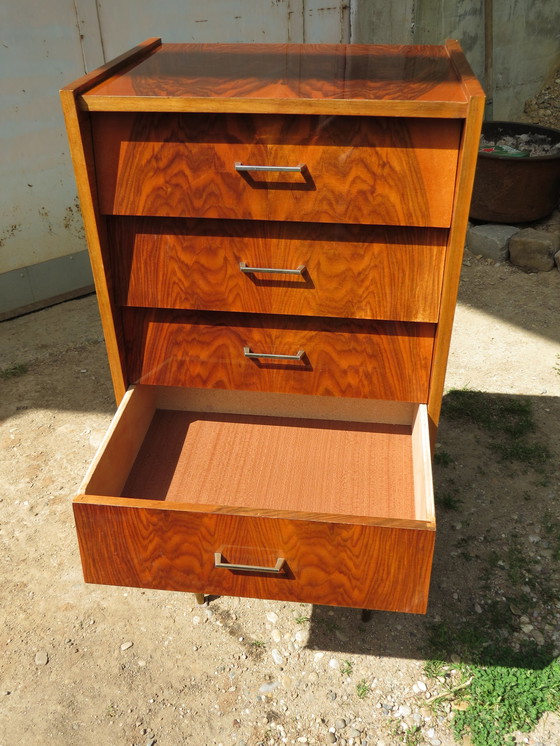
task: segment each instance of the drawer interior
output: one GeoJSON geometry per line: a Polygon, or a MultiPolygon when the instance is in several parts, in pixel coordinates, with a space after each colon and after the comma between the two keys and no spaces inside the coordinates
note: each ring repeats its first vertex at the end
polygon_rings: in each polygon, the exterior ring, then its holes
{"type": "Polygon", "coordinates": [[[120,498],[120,504],[139,501],[156,501],[170,505],[218,506],[227,510],[276,511],[304,517],[328,515],[375,523],[423,523],[426,528],[434,522],[428,427],[425,405],[248,392],[208,391],[139,385],[128,391],[82,486],[82,494],[120,498]]]}

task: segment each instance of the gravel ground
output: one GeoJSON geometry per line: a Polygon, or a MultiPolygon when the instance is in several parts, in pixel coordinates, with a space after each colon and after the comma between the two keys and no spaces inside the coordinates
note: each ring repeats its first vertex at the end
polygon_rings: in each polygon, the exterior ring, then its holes
{"type": "MultiPolygon", "coordinates": [[[[479,626],[493,602],[511,597],[507,572],[497,564],[488,582],[491,552],[506,556],[511,533],[521,528],[522,551],[560,586],[558,571],[542,522],[543,515],[560,517],[558,494],[560,391],[560,272],[527,275],[507,265],[495,266],[467,254],[446,385],[526,397],[533,403],[539,437],[551,448],[551,479],[540,482],[539,474],[499,463],[473,425],[443,418],[437,450],[448,456],[434,467],[438,497],[456,495],[459,507],[438,506],[438,537],[429,610],[426,617],[376,612],[366,625],[356,610],[233,598],[214,598],[201,608],[190,595],[85,585],[82,581],[70,502],[111,418],[114,406],[94,297],[88,297],[0,324],[3,370],[17,365],[13,376],[0,380],[1,579],[0,746],[119,744],[127,746],[325,744],[383,746],[424,744],[448,746],[456,742],[449,726],[454,713],[451,700],[434,709],[430,701],[446,691],[460,656],[451,650],[446,669],[433,679],[424,672],[433,625],[464,620],[479,626]]],[[[558,604],[536,597],[528,615],[515,608],[509,641],[515,646],[528,638],[560,648],[558,604]]],[[[547,716],[532,735],[519,736],[519,742],[550,746],[560,742],[560,730],[556,716],[547,716]]]]}

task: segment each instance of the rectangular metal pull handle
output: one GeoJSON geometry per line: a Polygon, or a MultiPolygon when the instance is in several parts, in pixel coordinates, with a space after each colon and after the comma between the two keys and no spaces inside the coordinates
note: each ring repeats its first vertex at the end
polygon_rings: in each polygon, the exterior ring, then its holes
{"type": "Polygon", "coordinates": [[[296,354],[292,355],[284,354],[260,353],[251,352],[250,347],[243,347],[245,357],[250,358],[261,358],[283,360],[301,360],[305,354],[305,350],[299,350],[296,354]]]}
{"type": "Polygon", "coordinates": [[[255,273],[283,274],[290,275],[302,275],[306,269],[305,265],[301,265],[294,269],[273,268],[248,266],[246,262],[240,262],[239,267],[241,272],[248,274],[255,273]]]}
{"type": "Polygon", "coordinates": [[[225,562],[223,561],[221,552],[215,552],[214,555],[215,568],[221,568],[225,569],[249,572],[272,573],[280,573],[285,562],[285,558],[278,558],[275,565],[272,567],[253,565],[237,564],[225,562]]]}
{"type": "Polygon", "coordinates": [[[305,164],[299,164],[295,166],[258,165],[244,164],[240,162],[235,162],[234,165],[236,171],[241,172],[289,172],[300,173],[306,168],[305,164]]]}

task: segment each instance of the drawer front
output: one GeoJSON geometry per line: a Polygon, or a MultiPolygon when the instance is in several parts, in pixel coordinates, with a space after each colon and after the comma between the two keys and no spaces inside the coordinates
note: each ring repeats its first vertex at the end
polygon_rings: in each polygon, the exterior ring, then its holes
{"type": "Polygon", "coordinates": [[[130,382],[163,385],[353,397],[415,402],[426,402],[435,330],[434,325],[397,322],[380,322],[234,314],[202,314],[152,310],[123,309],[123,314],[127,368],[130,382]]]}
{"type": "Polygon", "coordinates": [[[114,218],[109,221],[110,240],[114,250],[114,276],[118,277],[117,302],[121,305],[182,309],[437,322],[440,290],[448,230],[267,222],[137,218],[114,218]]]}
{"type": "Polygon", "coordinates": [[[236,115],[121,113],[93,113],[92,119],[100,208],[104,214],[249,219],[446,227],[450,226],[461,125],[460,120],[396,118],[293,116],[240,114],[236,115]],[[236,164],[272,169],[265,171],[236,171],[236,164]],[[279,167],[295,169],[289,172],[273,170],[279,167]]]}
{"type": "Polygon", "coordinates": [[[167,590],[273,599],[417,613],[424,613],[426,609],[435,533],[431,530],[264,517],[253,517],[164,507],[148,508],[121,505],[91,504],[77,499],[74,510],[85,578],[86,582],[167,590]],[[275,568],[280,557],[285,561],[279,572],[255,571],[251,567],[275,568]],[[216,552],[220,563],[247,566],[244,570],[216,566],[216,552]]]}

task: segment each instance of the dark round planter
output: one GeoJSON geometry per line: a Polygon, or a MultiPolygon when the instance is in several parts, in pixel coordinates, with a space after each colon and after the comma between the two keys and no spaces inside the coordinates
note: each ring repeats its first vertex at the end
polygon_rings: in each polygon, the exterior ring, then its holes
{"type": "MultiPolygon", "coordinates": [[[[470,217],[476,220],[502,223],[535,221],[551,213],[557,206],[560,193],[560,154],[520,158],[481,152],[478,156],[476,173],[470,212],[470,217]]],[[[534,135],[547,135],[553,144],[560,143],[560,130],[524,123],[504,122],[496,121],[483,123],[482,132],[486,139],[492,141],[504,136],[525,134],[534,135]]]]}

